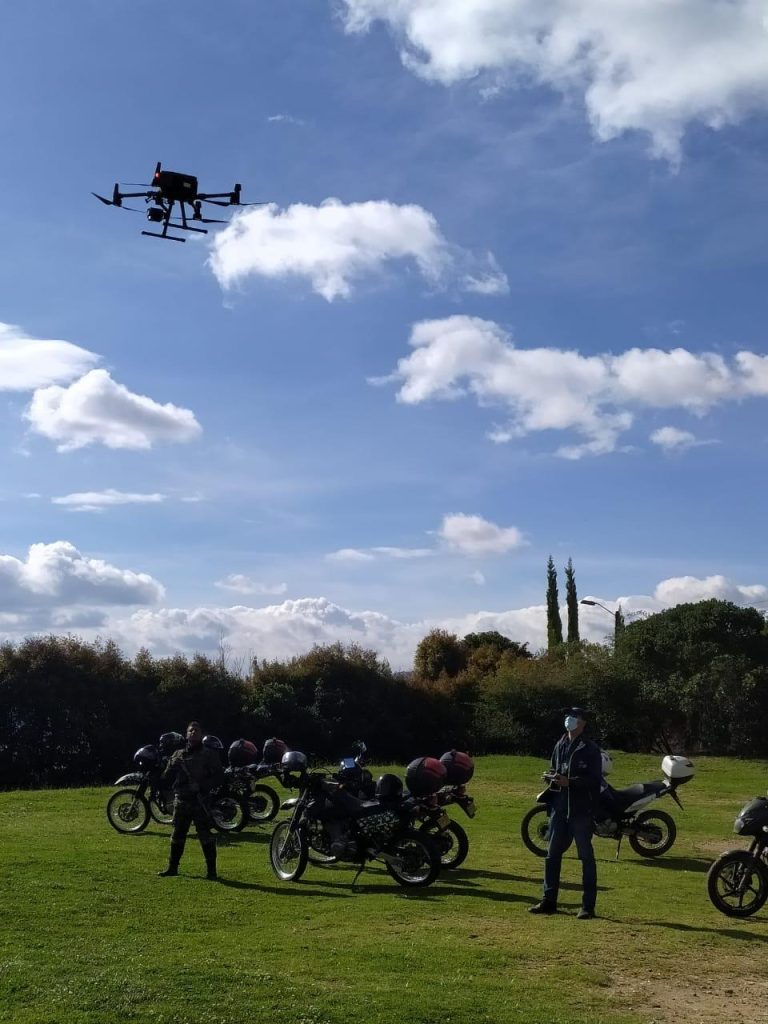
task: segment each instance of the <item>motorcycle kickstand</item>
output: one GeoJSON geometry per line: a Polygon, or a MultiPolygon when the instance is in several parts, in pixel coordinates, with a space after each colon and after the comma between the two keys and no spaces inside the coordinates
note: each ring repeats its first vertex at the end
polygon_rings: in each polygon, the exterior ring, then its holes
{"type": "Polygon", "coordinates": [[[617,846],[616,861],[618,861],[620,854],[621,845],[623,837],[623,833],[622,832],[619,836],[617,846]]]}
{"type": "Polygon", "coordinates": [[[365,860],[363,860],[360,865],[352,882],[351,888],[354,892],[358,879],[365,868],[365,860]]]}

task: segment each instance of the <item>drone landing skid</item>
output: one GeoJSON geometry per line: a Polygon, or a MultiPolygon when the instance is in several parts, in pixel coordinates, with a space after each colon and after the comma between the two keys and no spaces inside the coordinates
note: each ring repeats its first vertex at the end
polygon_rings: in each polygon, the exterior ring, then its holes
{"type": "Polygon", "coordinates": [[[187,239],[179,237],[160,232],[151,232],[144,230],[140,234],[147,236],[157,237],[162,239],[178,241],[183,243],[187,239]]]}

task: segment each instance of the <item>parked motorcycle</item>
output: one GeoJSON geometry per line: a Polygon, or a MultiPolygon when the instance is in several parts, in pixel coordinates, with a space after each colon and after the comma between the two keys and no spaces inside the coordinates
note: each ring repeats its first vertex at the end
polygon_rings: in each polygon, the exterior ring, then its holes
{"type": "Polygon", "coordinates": [[[734,821],[734,832],[742,836],[752,838],[748,849],[735,849],[722,854],[710,867],[707,878],[708,895],[714,906],[721,912],[730,917],[745,918],[759,911],[768,899],[768,798],[758,797],[745,804],[734,821]]]}
{"type": "MultiPolygon", "coordinates": [[[[446,808],[453,804],[459,805],[468,817],[473,818],[477,810],[473,798],[466,793],[466,785],[474,775],[474,762],[468,754],[453,749],[442,755],[439,762],[446,769],[439,791],[416,796],[418,807],[417,815],[422,822],[420,831],[430,837],[437,846],[440,853],[441,868],[454,869],[464,863],[469,851],[469,838],[460,824],[449,817],[446,808]]],[[[406,780],[412,795],[416,776],[417,759],[409,765],[406,774],[406,780]]],[[[440,773],[433,767],[434,774],[439,777],[440,773]]]]}
{"type": "Polygon", "coordinates": [[[415,830],[413,802],[403,796],[402,783],[395,775],[382,776],[377,785],[378,800],[362,800],[352,795],[327,772],[308,772],[306,758],[301,752],[291,751],[282,758],[282,765],[287,774],[299,787],[299,795],[285,801],[282,806],[291,812],[290,818],[275,827],[270,844],[270,860],[274,872],[282,881],[298,881],[306,869],[310,849],[357,865],[361,871],[367,861],[383,862],[388,873],[403,887],[421,887],[431,885],[439,873],[440,861],[438,852],[429,838],[415,830]]]}
{"type": "MultiPolygon", "coordinates": [[[[663,810],[645,810],[650,804],[669,795],[682,810],[682,805],[676,790],[691,779],[695,772],[692,762],[683,755],[666,755],[661,764],[664,780],[636,784],[616,790],[603,779],[599,803],[595,814],[594,835],[616,841],[618,858],[622,840],[626,836],[632,848],[638,855],[651,858],[663,855],[674,845],[677,832],[674,819],[663,810]]],[[[549,842],[549,819],[552,803],[559,788],[554,781],[554,773],[546,772],[544,778],[548,783],[547,788],[537,796],[537,804],[525,814],[521,824],[521,833],[524,844],[533,853],[541,857],[546,856],[549,842]]],[[[604,757],[604,775],[608,774],[604,757]]]]}
{"type": "Polygon", "coordinates": [[[276,775],[275,765],[259,763],[259,758],[257,746],[248,740],[238,739],[230,747],[228,753],[230,767],[227,772],[230,791],[244,806],[244,825],[250,822],[262,824],[272,820],[277,815],[280,805],[279,797],[271,787],[261,784],[257,780],[276,775]]]}
{"type": "Polygon", "coordinates": [[[135,752],[134,761],[139,770],[120,776],[112,785],[124,787],[109,797],[106,810],[108,821],[113,828],[122,833],[137,833],[144,830],[152,817],[158,824],[169,824],[172,819],[173,807],[173,795],[171,790],[161,786],[161,776],[164,764],[159,751],[154,745],[145,745],[135,752]]]}

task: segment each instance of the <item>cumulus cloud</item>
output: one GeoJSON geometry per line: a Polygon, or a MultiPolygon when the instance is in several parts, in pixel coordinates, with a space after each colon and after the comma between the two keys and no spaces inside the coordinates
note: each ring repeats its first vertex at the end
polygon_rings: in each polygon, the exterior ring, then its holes
{"type": "Polygon", "coordinates": [[[151,605],[161,600],[165,593],[162,585],[149,575],[115,567],[103,560],[85,557],[71,542],[57,541],[49,544],[41,543],[31,545],[25,560],[9,555],[0,555],[0,608],[18,611],[38,611],[42,609],[58,609],[65,611],[73,606],[91,606],[96,608],[131,605],[151,605]]]}
{"type": "Polygon", "coordinates": [[[525,545],[525,540],[521,532],[515,527],[501,527],[477,515],[457,514],[449,514],[444,517],[438,535],[450,548],[463,554],[478,555],[503,554],[525,545]]]}
{"type": "Polygon", "coordinates": [[[11,391],[29,391],[54,384],[68,382],[87,372],[100,359],[97,355],[66,341],[37,339],[30,337],[18,327],[0,322],[0,390],[11,391]]]}
{"type": "Polygon", "coordinates": [[[381,272],[392,261],[412,261],[429,284],[437,287],[453,281],[476,293],[498,294],[508,288],[506,279],[490,253],[480,260],[446,242],[433,215],[418,205],[398,205],[384,200],[345,204],[331,197],[316,207],[298,203],[283,210],[273,204],[240,213],[213,240],[209,263],[219,283],[226,288],[252,275],[272,279],[304,278],[315,292],[329,301],[349,297],[361,278],[381,272]]]}
{"type": "Polygon", "coordinates": [[[216,581],[214,585],[218,588],[235,592],[245,595],[283,595],[287,590],[287,584],[283,583],[275,584],[266,584],[254,580],[243,574],[230,574],[222,580],[216,581]]]}
{"type": "Polygon", "coordinates": [[[723,402],[768,395],[768,357],[742,351],[730,362],[716,353],[632,348],[621,354],[583,355],[577,351],[543,347],[528,349],[517,347],[504,329],[492,321],[461,314],[444,319],[419,322],[413,327],[409,341],[414,352],[399,360],[395,372],[387,377],[370,379],[371,384],[399,383],[398,401],[411,404],[473,396],[481,405],[505,408],[511,419],[489,430],[490,440],[501,443],[538,431],[571,431],[582,437],[580,443],[561,446],[557,454],[572,459],[616,451],[620,436],[632,426],[636,409],[681,409],[699,417],[723,402]]]}
{"type": "Polygon", "coordinates": [[[375,556],[370,552],[362,549],[348,548],[343,548],[329,553],[325,556],[327,560],[337,562],[355,563],[370,562],[375,560],[375,556]]]}
{"type": "Polygon", "coordinates": [[[695,121],[716,129],[768,107],[768,17],[764,0],[578,0],[340,0],[348,32],[366,31],[376,20],[386,23],[400,44],[404,65],[427,80],[450,84],[486,73],[481,80],[486,91],[503,85],[540,84],[582,100],[596,138],[608,140],[630,129],[648,132],[654,153],[678,161],[681,139],[687,126],[695,121]]]}
{"type": "Polygon", "coordinates": [[[163,502],[167,496],[159,493],[129,493],[110,488],[99,492],[77,492],[51,499],[53,504],[60,505],[75,511],[101,512],[110,507],[129,504],[155,504],[163,502]]]}
{"type": "Polygon", "coordinates": [[[132,393],[124,386],[114,381],[105,369],[91,371],[67,387],[55,385],[36,390],[25,415],[34,431],[56,442],[58,451],[71,451],[97,442],[113,449],[149,449],[157,442],[188,442],[199,436],[201,429],[192,411],[167,403],[162,405],[148,397],[132,393]]]}

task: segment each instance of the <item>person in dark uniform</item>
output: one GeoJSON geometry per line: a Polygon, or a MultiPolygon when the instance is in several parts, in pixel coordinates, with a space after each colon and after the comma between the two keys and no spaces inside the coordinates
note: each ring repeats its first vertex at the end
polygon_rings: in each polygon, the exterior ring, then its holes
{"type": "Polygon", "coordinates": [[[206,800],[211,791],[221,785],[224,780],[223,768],[218,753],[203,746],[203,729],[197,721],[189,722],[186,733],[186,746],[172,755],[162,777],[165,784],[172,784],[175,796],[174,800],[173,823],[168,866],[158,874],[162,877],[176,876],[190,826],[194,823],[205,859],[208,880],[217,880],[216,853],[216,842],[211,830],[211,819],[206,800]]]}
{"type": "Polygon", "coordinates": [[[580,708],[565,708],[564,726],[566,731],[555,746],[551,760],[551,770],[546,776],[551,782],[553,791],[550,812],[550,828],[548,852],[546,857],[543,896],[541,901],[528,908],[533,914],[552,914],[556,912],[560,879],[562,857],[574,841],[582,864],[582,906],[577,915],[580,920],[594,918],[597,890],[597,874],[592,842],[594,812],[599,798],[602,768],[600,747],[585,734],[587,712],[580,708]]]}

